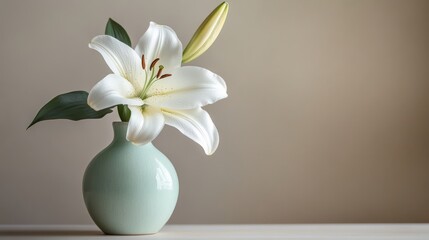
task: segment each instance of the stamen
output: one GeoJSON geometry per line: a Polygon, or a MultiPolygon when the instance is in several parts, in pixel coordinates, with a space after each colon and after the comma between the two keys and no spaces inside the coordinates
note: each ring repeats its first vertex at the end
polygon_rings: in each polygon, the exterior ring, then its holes
{"type": "Polygon", "coordinates": [[[150,71],[152,71],[152,70],[156,64],[159,60],[159,58],[157,58],[154,60],[153,61],[150,66],[150,71]]]}
{"type": "Polygon", "coordinates": [[[156,76],[156,78],[159,78],[161,74],[163,69],[165,68],[163,67],[165,66],[161,65],[160,64],[158,72],[156,76]]]}
{"type": "Polygon", "coordinates": [[[142,67],[145,71],[146,68],[146,65],[144,55],[144,53],[141,58],[142,60],[142,67]]]}
{"type": "Polygon", "coordinates": [[[162,75],[159,79],[161,79],[172,76],[172,74],[166,74],[162,75]]]}

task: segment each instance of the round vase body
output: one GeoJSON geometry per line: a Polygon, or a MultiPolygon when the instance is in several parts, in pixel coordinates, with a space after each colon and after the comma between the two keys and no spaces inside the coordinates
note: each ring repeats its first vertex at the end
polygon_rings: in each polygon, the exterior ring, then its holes
{"type": "Polygon", "coordinates": [[[98,154],[90,163],[85,172],[83,180],[83,194],[85,203],[91,217],[96,224],[104,233],[124,235],[133,234],[152,234],[157,232],[166,224],[174,209],[177,201],[179,190],[178,178],[175,170],[169,159],[150,143],[139,146],[126,140],[127,123],[115,122],[113,126],[114,130],[114,138],[111,144],[98,154]]]}

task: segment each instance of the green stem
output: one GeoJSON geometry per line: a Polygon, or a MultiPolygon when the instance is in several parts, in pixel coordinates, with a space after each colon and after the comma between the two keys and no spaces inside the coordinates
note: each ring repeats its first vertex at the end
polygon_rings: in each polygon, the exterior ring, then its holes
{"type": "Polygon", "coordinates": [[[119,116],[122,122],[129,122],[130,116],[131,116],[131,112],[129,108],[125,105],[118,105],[117,107],[119,116]]]}

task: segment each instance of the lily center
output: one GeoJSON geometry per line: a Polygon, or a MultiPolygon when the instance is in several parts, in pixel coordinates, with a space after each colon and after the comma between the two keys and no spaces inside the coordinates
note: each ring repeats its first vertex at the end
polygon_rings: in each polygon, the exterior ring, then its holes
{"type": "Polygon", "coordinates": [[[145,72],[146,77],[145,78],[145,83],[142,91],[139,96],[140,98],[144,100],[147,96],[146,95],[148,90],[155,82],[168,77],[172,76],[172,74],[162,74],[164,67],[163,65],[159,65],[157,68],[157,64],[160,59],[158,58],[154,59],[151,63],[148,70],[147,68],[144,56],[144,54],[143,54],[141,60],[142,58],[142,67],[145,72]]]}

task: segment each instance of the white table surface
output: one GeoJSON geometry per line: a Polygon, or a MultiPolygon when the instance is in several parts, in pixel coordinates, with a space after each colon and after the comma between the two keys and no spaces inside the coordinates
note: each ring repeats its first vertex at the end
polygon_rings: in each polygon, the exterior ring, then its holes
{"type": "Polygon", "coordinates": [[[131,236],[111,236],[105,235],[94,225],[0,225],[0,239],[65,239],[69,240],[78,239],[163,239],[167,240],[176,239],[223,239],[308,239],[331,239],[376,240],[397,240],[408,239],[406,240],[422,239],[429,240],[429,224],[283,224],[278,225],[168,225],[163,228],[160,233],[153,235],[131,236]]]}

